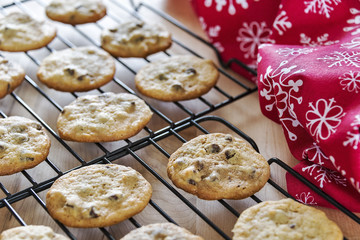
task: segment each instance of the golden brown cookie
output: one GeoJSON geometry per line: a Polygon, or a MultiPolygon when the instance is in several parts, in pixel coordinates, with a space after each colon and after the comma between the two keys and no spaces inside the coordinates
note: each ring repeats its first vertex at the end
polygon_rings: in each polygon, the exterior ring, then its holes
{"type": "Polygon", "coordinates": [[[67,140],[83,142],[98,142],[115,141],[125,139],[135,135],[145,127],[152,117],[152,112],[143,100],[134,95],[126,93],[119,93],[117,94],[108,92],[100,95],[88,95],[77,98],[74,102],[65,107],[59,116],[57,122],[58,131],[61,138],[67,140]]]}
{"type": "Polygon", "coordinates": [[[146,65],[136,74],[135,79],[136,88],[144,95],[153,98],[164,101],[176,101],[187,100],[199,97],[211,90],[218,80],[219,74],[217,69],[211,60],[205,60],[189,55],[184,55],[182,56],[172,56],[146,65]]]}
{"type": "Polygon", "coordinates": [[[27,226],[22,226],[13,228],[3,231],[0,235],[0,240],[69,240],[69,238],[59,234],[55,233],[51,228],[47,226],[37,225],[29,225],[27,226]]]}
{"type": "Polygon", "coordinates": [[[251,207],[242,212],[234,227],[233,231],[234,235],[233,240],[244,240],[248,239],[255,240],[271,240],[275,239],[282,240],[309,240],[313,239],[320,240],[343,240],[343,235],[339,227],[332,221],[328,219],[324,212],[313,207],[306,206],[291,199],[284,199],[277,201],[266,201],[251,207]]]}
{"type": "Polygon", "coordinates": [[[94,22],[98,21],[106,15],[106,7],[101,0],[52,0],[45,8],[46,15],[52,20],[74,25],[87,23],[94,22]]]}
{"type": "Polygon", "coordinates": [[[43,21],[38,21],[32,18],[25,13],[19,12],[13,12],[1,18],[0,19],[0,50],[15,52],[20,51],[26,51],[40,48],[45,46],[53,40],[56,35],[56,28],[48,23],[43,21]]]}
{"type": "Polygon", "coordinates": [[[107,51],[113,55],[117,57],[146,57],[151,54],[168,49],[172,45],[171,34],[161,26],[157,24],[149,24],[139,20],[133,19],[133,20],[125,22],[116,27],[108,29],[104,29],[101,35],[101,46],[107,51]]]}
{"type": "Polygon", "coordinates": [[[0,175],[9,175],[27,169],[34,167],[46,159],[48,155],[51,143],[49,138],[41,124],[27,118],[16,116],[12,116],[10,117],[0,119],[0,175]]]}
{"type": "Polygon", "coordinates": [[[2,98],[8,94],[10,93],[23,82],[25,76],[25,72],[21,66],[4,58],[0,56],[0,98],[2,98]]]}
{"type": "Polygon", "coordinates": [[[83,47],[71,48],[55,52],[44,58],[37,72],[38,79],[49,87],[61,91],[71,92],[92,90],[102,86],[112,80],[115,73],[115,62],[111,55],[106,52],[105,51],[92,46],[83,47]]]}
{"type": "Polygon", "coordinates": [[[114,164],[108,164],[104,165],[93,165],[80,168],[64,175],[55,181],[49,190],[46,196],[46,202],[47,208],[51,216],[65,225],[71,227],[82,227],[86,228],[95,227],[103,227],[113,225],[131,217],[144,209],[150,200],[152,193],[152,189],[150,183],[139,173],[130,167],[114,164]]]}
{"type": "Polygon", "coordinates": [[[172,240],[170,239],[177,240],[203,240],[203,238],[199,236],[193,234],[189,231],[187,229],[183,228],[171,223],[157,223],[153,224],[150,224],[131,231],[126,235],[119,240],[135,240],[133,239],[142,240],[152,240],[167,239],[172,240]]]}
{"type": "Polygon", "coordinates": [[[269,178],[270,174],[270,169],[267,161],[246,142],[228,134],[216,133],[201,135],[191,140],[184,144],[170,156],[167,168],[167,172],[169,177],[176,186],[203,199],[209,200],[224,199],[242,199],[250,196],[259,191],[265,184],[269,178]]]}

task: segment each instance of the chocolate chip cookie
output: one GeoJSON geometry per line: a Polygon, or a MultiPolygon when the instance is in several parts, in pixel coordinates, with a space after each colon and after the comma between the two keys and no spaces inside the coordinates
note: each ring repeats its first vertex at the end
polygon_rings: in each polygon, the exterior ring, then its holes
{"type": "Polygon", "coordinates": [[[80,168],[64,175],[56,180],[47,193],[46,198],[46,206],[51,216],[65,225],[71,227],[81,227],[85,228],[96,227],[103,227],[113,225],[131,217],[144,209],[150,200],[152,193],[152,189],[150,183],[138,172],[130,167],[114,164],[107,164],[105,165],[92,165],[80,168]]]}
{"type": "Polygon", "coordinates": [[[32,120],[23,117],[15,116],[0,119],[0,175],[9,175],[27,169],[34,167],[46,159],[49,152],[51,143],[49,138],[41,124],[32,120]]]}
{"type": "Polygon", "coordinates": [[[267,161],[246,142],[243,140],[227,134],[219,133],[213,133],[211,134],[201,135],[191,140],[184,144],[170,156],[167,168],[167,172],[169,177],[176,186],[205,200],[228,199],[242,199],[250,196],[259,191],[265,184],[269,178],[270,174],[270,169],[267,161]]]}
{"type": "Polygon", "coordinates": [[[213,62],[210,60],[201,59],[191,55],[181,55],[179,56],[173,56],[147,64],[136,74],[135,79],[136,88],[144,95],[153,98],[164,101],[176,101],[187,100],[199,97],[211,90],[218,80],[219,73],[213,62]]]}
{"type": "Polygon", "coordinates": [[[57,124],[58,131],[61,138],[66,140],[82,142],[102,142],[122,140],[135,135],[144,128],[151,118],[153,113],[143,100],[134,95],[126,93],[113,93],[110,92],[99,95],[86,95],[80,97],[65,107],[58,117],[57,124]]]}
{"type": "Polygon", "coordinates": [[[4,58],[0,56],[0,98],[2,98],[6,96],[6,95],[10,93],[23,82],[25,76],[25,72],[21,66],[4,58]]]}
{"type": "Polygon", "coordinates": [[[60,91],[73,92],[78,91],[80,92],[95,89],[102,86],[112,80],[115,73],[115,62],[111,55],[106,52],[105,51],[92,46],[72,48],[54,52],[45,58],[42,61],[37,72],[38,79],[49,87],[60,91]]]}
{"type": "Polygon", "coordinates": [[[307,206],[290,199],[282,199],[284,200],[272,201],[266,201],[253,206],[242,212],[233,229],[234,236],[232,240],[242,240],[249,239],[253,240],[257,239],[268,240],[276,239],[283,240],[307,239],[328,240],[343,240],[343,235],[339,227],[332,221],[328,219],[324,212],[313,207],[307,206]]]}
{"type": "Polygon", "coordinates": [[[29,225],[25,226],[22,226],[13,228],[3,231],[0,235],[0,240],[69,240],[69,238],[59,234],[55,233],[50,227],[41,225],[29,225]]]}
{"type": "Polygon", "coordinates": [[[168,49],[172,45],[171,34],[161,26],[157,24],[151,24],[135,19],[133,19],[122,23],[116,27],[112,28],[104,29],[101,35],[101,45],[103,48],[114,56],[119,57],[145,57],[154,53],[168,49]]]}
{"type": "Polygon", "coordinates": [[[15,52],[22,51],[26,51],[40,48],[45,46],[49,43],[55,38],[56,34],[56,28],[50,24],[44,21],[38,21],[29,16],[28,14],[20,12],[13,12],[1,18],[0,19],[0,50],[15,52]]]}

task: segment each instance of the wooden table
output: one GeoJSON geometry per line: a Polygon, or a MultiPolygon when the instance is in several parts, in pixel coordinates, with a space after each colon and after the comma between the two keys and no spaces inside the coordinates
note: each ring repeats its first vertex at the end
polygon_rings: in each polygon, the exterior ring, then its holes
{"type": "MultiPolygon", "coordinates": [[[[14,53],[0,52],[5,56],[20,63],[25,69],[27,74],[26,80],[14,93],[0,100],[0,109],[2,114],[7,116],[20,115],[41,121],[47,129],[52,141],[50,153],[47,161],[30,170],[9,176],[0,177],[3,189],[0,193],[0,231],[23,224],[41,224],[50,226],[60,233],[70,233],[78,239],[118,239],[137,226],[158,222],[173,221],[208,240],[215,239],[232,238],[231,230],[237,218],[237,214],[256,203],[252,198],[234,201],[207,201],[201,200],[174,187],[166,175],[167,157],[185,141],[205,132],[223,132],[235,134],[240,130],[253,139],[262,155],[267,159],[276,157],[293,167],[297,162],[289,152],[281,127],[262,115],[255,85],[228,70],[222,74],[216,88],[199,99],[176,103],[162,102],[141,96],[156,112],[145,130],[129,140],[100,144],[64,142],[57,137],[56,120],[60,110],[78,96],[89,94],[99,94],[98,90],[75,94],[60,92],[47,88],[36,79],[36,71],[40,61],[52,51],[74,46],[99,45],[99,38],[102,28],[116,25],[116,23],[132,17],[129,13],[133,9],[128,1],[107,0],[108,15],[96,24],[87,24],[75,27],[53,22],[58,27],[58,36],[48,47],[26,53],[14,53]],[[86,163],[94,163],[105,158],[112,162],[133,167],[144,175],[153,186],[152,202],[140,213],[131,219],[103,229],[82,229],[66,228],[58,224],[47,214],[44,202],[47,189],[60,174],[86,163]],[[244,84],[245,88],[234,82],[229,76],[244,84]],[[226,91],[231,96],[224,96],[218,89],[226,91]],[[216,116],[207,118],[208,114],[216,116]],[[3,199],[8,195],[7,201],[3,199]]],[[[115,80],[101,88],[102,91],[124,92],[129,91],[137,94],[133,81],[135,72],[150,61],[166,57],[170,54],[197,54],[202,57],[212,59],[219,67],[219,63],[212,48],[162,18],[146,6],[141,5],[137,14],[144,20],[150,22],[160,21],[172,32],[175,42],[169,51],[152,55],[146,59],[118,59],[115,80]]],[[[206,38],[195,15],[192,10],[189,1],[169,0],[147,0],[154,8],[166,13],[183,26],[204,39],[206,38]]],[[[360,239],[360,226],[337,210],[320,208],[339,224],[348,239],[360,239]]],[[[30,0],[23,3],[17,2],[16,6],[6,8],[5,13],[15,9],[25,11],[40,19],[46,19],[43,7],[49,1],[41,0],[30,0]]],[[[261,200],[273,200],[285,197],[269,183],[263,188],[256,196],[261,200]]],[[[283,168],[271,165],[271,179],[286,190],[283,168]]],[[[12,3],[8,0],[2,0],[0,4],[12,3]]]]}

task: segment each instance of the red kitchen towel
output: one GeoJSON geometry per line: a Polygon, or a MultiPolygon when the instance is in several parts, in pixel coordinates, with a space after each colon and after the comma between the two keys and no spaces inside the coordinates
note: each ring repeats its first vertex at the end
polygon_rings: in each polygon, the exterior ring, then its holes
{"type": "MultiPolygon", "coordinates": [[[[279,1],[269,0],[228,0],[193,0],[193,4],[201,22],[211,41],[219,50],[225,60],[234,57],[257,69],[260,105],[264,115],[282,125],[291,152],[300,162],[294,169],[352,211],[360,212],[360,63],[360,0],[309,0],[303,1],[283,0],[279,1]]],[[[288,174],[287,183],[289,193],[304,203],[328,206],[328,203],[288,174]]],[[[254,81],[251,77],[234,68],[245,76],[254,81]]]]}

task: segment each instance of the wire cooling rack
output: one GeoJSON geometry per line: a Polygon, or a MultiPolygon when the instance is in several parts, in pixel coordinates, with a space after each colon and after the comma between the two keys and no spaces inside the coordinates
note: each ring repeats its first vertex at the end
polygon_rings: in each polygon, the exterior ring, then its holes
{"type": "MultiPolygon", "coordinates": [[[[40,224],[48,225],[73,239],[118,239],[132,229],[154,222],[171,222],[178,224],[200,235],[205,232],[210,232],[213,239],[231,239],[231,229],[241,211],[254,204],[266,200],[270,192],[280,198],[291,197],[287,192],[284,182],[271,178],[261,191],[247,199],[237,201],[231,200],[223,200],[207,202],[206,209],[202,207],[203,201],[174,187],[167,177],[165,168],[169,155],[183,143],[198,135],[218,131],[229,133],[245,139],[258,151],[256,143],[246,134],[223,118],[207,115],[258,90],[255,85],[224,69],[233,64],[237,64],[255,75],[255,71],[235,59],[225,63],[213,46],[168,15],[142,2],[125,4],[115,0],[108,0],[107,5],[108,11],[106,17],[96,23],[74,26],[57,23],[58,33],[54,41],[42,49],[19,53],[0,52],[0,55],[28,66],[24,84],[9,95],[0,101],[0,116],[5,117],[12,115],[19,115],[31,118],[41,123],[51,136],[52,144],[49,157],[37,167],[8,176],[0,177],[0,231],[19,225],[40,224]],[[158,127],[154,128],[151,123],[137,135],[129,139],[113,143],[77,143],[67,142],[59,138],[55,129],[57,116],[64,106],[77,97],[86,93],[64,93],[49,89],[36,80],[36,70],[42,59],[50,53],[57,50],[86,45],[100,46],[99,36],[103,27],[114,25],[128,18],[138,18],[148,21],[165,20],[176,32],[173,36],[173,46],[168,50],[143,59],[116,59],[117,73],[111,83],[89,93],[96,94],[108,91],[127,92],[138,95],[132,80],[139,68],[149,62],[175,54],[192,54],[203,58],[189,44],[176,39],[177,35],[185,34],[191,42],[207,46],[210,53],[214,53],[219,62],[221,76],[219,82],[208,94],[193,100],[181,102],[163,103],[144,97],[153,112],[158,127]],[[47,190],[58,177],[72,170],[93,164],[105,164],[111,162],[131,166],[144,175],[153,187],[153,196],[148,206],[140,213],[130,219],[110,227],[95,229],[77,229],[69,228],[54,220],[48,215],[44,201],[47,190]],[[229,222],[228,227],[219,227],[223,221],[229,222]],[[49,108],[45,114],[38,109],[49,108]],[[62,149],[59,154],[52,149],[62,149]],[[83,154],[83,147],[88,154],[83,154]]],[[[272,170],[279,169],[294,176],[336,207],[359,226],[360,220],[357,216],[317,188],[276,157],[268,160],[272,170]]],[[[23,11],[36,18],[45,19],[44,11],[47,1],[39,0],[4,1],[0,7],[1,15],[13,11],[23,11]]]]}

